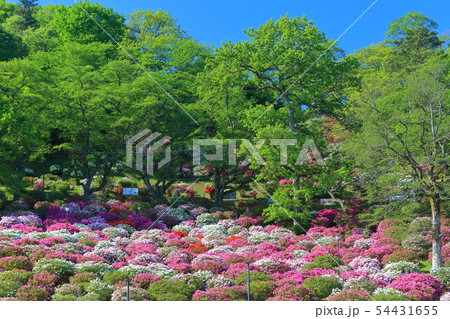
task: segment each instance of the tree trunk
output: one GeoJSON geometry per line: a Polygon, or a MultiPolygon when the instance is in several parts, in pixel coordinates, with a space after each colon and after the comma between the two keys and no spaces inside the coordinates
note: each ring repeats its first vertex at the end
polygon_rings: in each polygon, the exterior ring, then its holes
{"type": "Polygon", "coordinates": [[[442,243],[440,229],[441,225],[440,208],[440,199],[438,195],[433,195],[430,197],[430,201],[432,216],[432,269],[438,269],[442,267],[442,258],[441,247],[442,243]]]}
{"type": "Polygon", "coordinates": [[[289,125],[289,129],[291,132],[295,132],[296,128],[295,121],[295,114],[294,109],[290,108],[288,108],[288,115],[289,125]]]}
{"type": "Polygon", "coordinates": [[[83,186],[83,192],[84,190],[83,199],[86,201],[88,201],[89,197],[91,194],[91,186],[93,178],[88,177],[86,182],[83,186]]]}
{"type": "Polygon", "coordinates": [[[297,192],[300,188],[300,183],[299,181],[300,177],[297,173],[296,175],[294,175],[293,189],[294,195],[293,212],[297,214],[300,213],[300,209],[299,208],[296,204],[297,194],[297,192]]]}

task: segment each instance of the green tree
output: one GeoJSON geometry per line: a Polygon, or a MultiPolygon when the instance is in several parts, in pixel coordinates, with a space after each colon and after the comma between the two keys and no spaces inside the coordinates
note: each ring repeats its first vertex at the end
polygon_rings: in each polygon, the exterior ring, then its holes
{"type": "Polygon", "coordinates": [[[397,48],[400,52],[406,58],[406,62],[417,64],[423,62],[426,57],[429,56],[430,51],[440,48],[443,45],[444,41],[440,39],[438,32],[436,30],[438,26],[437,22],[418,12],[410,12],[404,16],[393,21],[388,27],[388,31],[386,32],[387,42],[397,48]]]}
{"type": "Polygon", "coordinates": [[[8,188],[10,193],[17,195],[23,191],[24,185],[21,180],[31,162],[43,159],[43,155],[49,150],[49,140],[48,103],[47,99],[49,80],[45,73],[41,72],[38,62],[28,60],[15,60],[8,62],[0,62],[0,178],[8,188]]]}
{"type": "Polygon", "coordinates": [[[21,46],[20,41],[17,37],[10,33],[4,30],[4,29],[0,24],[0,43],[2,44],[0,47],[0,61],[7,61],[21,56],[22,50],[21,46]]]}
{"type": "Polygon", "coordinates": [[[115,41],[120,42],[125,34],[125,17],[115,12],[112,8],[108,9],[99,4],[95,4],[91,2],[81,1],[71,6],[47,6],[46,10],[51,14],[48,24],[48,26],[54,29],[58,33],[58,37],[61,42],[75,42],[83,44],[94,42],[110,43],[114,41],[110,39],[110,35],[115,41]],[[109,35],[102,30],[102,28],[107,31],[109,35]]]}
{"type": "Polygon", "coordinates": [[[52,128],[57,130],[60,142],[53,147],[70,153],[68,165],[71,173],[83,187],[86,199],[92,193],[103,189],[107,183],[113,168],[124,156],[123,152],[125,136],[129,134],[140,112],[134,107],[139,96],[132,84],[138,75],[138,68],[129,61],[114,61],[115,51],[111,45],[95,42],[91,44],[78,44],[72,43],[65,46],[49,61],[55,65],[52,69],[54,82],[59,84],[54,87],[50,118],[52,122],[52,128]]]}
{"type": "Polygon", "coordinates": [[[398,191],[402,195],[411,196],[416,193],[429,199],[432,219],[433,253],[432,263],[434,269],[442,266],[440,227],[441,203],[448,198],[449,178],[448,172],[450,131],[448,77],[449,56],[437,52],[424,63],[416,67],[413,72],[401,70],[394,72],[386,61],[388,56],[378,55],[378,63],[371,63],[376,68],[367,66],[360,71],[363,76],[363,90],[351,94],[351,114],[357,121],[357,133],[347,149],[355,158],[360,172],[372,179],[369,188],[374,184],[376,189],[384,189],[386,196],[393,195],[398,191]]]}

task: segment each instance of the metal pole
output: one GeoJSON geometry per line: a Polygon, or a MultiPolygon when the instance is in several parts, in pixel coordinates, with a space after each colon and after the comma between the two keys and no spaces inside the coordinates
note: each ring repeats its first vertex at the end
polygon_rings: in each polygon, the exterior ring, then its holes
{"type": "Polygon", "coordinates": [[[247,296],[249,302],[250,300],[250,262],[246,262],[247,264],[247,296]]]}
{"type": "Polygon", "coordinates": [[[130,278],[127,278],[127,291],[126,300],[129,301],[130,301],[130,278]]]}

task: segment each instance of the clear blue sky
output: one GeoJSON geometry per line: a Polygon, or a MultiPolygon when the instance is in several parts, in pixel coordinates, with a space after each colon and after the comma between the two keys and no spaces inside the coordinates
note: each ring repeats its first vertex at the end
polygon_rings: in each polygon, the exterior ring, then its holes
{"type": "MultiPolygon", "coordinates": [[[[117,12],[126,14],[138,9],[167,10],[179,23],[183,29],[200,42],[220,47],[221,42],[230,40],[234,42],[246,39],[242,31],[250,27],[258,27],[272,17],[276,19],[288,13],[291,16],[300,16],[304,14],[316,24],[330,39],[336,39],[351,25],[354,20],[376,0],[238,0],[146,0],[93,0],[107,7],[113,7],[117,12]]],[[[411,11],[419,11],[438,22],[440,33],[450,32],[450,0],[379,0],[339,41],[339,46],[349,53],[383,40],[386,28],[392,20],[400,17],[411,11]]],[[[40,5],[51,3],[69,5],[75,4],[73,0],[39,0],[40,5]]]]}

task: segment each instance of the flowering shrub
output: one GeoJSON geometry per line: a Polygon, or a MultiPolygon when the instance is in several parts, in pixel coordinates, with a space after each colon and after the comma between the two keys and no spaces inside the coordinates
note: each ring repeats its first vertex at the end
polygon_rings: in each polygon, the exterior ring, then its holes
{"type": "Polygon", "coordinates": [[[104,274],[109,271],[114,271],[114,267],[104,262],[98,262],[88,261],[86,262],[78,264],[77,265],[76,263],[74,272],[78,274],[81,273],[92,273],[102,278],[104,274]]]}
{"type": "Polygon", "coordinates": [[[200,254],[206,252],[207,250],[206,246],[203,244],[199,242],[189,245],[188,250],[189,251],[196,254],[200,254]]]}
{"type": "Polygon", "coordinates": [[[156,282],[149,286],[149,291],[155,300],[160,301],[167,300],[166,297],[171,294],[180,295],[184,296],[186,299],[191,300],[193,295],[195,291],[195,288],[189,285],[184,281],[180,279],[162,279],[156,282]]]}
{"type": "Polygon", "coordinates": [[[17,295],[19,301],[43,301],[49,298],[49,293],[47,289],[45,287],[41,286],[30,285],[26,285],[19,288],[17,295]]]}
{"type": "Polygon", "coordinates": [[[393,281],[389,286],[390,287],[397,289],[405,293],[410,300],[417,301],[424,300],[426,301],[439,300],[442,290],[442,286],[441,281],[437,279],[430,275],[426,274],[411,273],[398,276],[393,281]]]}
{"type": "Polygon", "coordinates": [[[29,261],[27,257],[19,256],[15,257],[6,257],[0,258],[0,269],[6,270],[10,270],[21,269],[31,271],[33,267],[32,263],[29,261]]]}
{"type": "Polygon", "coordinates": [[[366,301],[370,300],[370,298],[366,291],[350,290],[343,290],[343,291],[331,297],[327,300],[332,301],[366,301]]]}
{"type": "Polygon", "coordinates": [[[282,284],[277,288],[273,291],[273,297],[266,299],[273,301],[312,301],[317,300],[317,297],[313,290],[307,288],[302,285],[298,285],[287,282],[282,284]]]}
{"type": "Polygon", "coordinates": [[[202,227],[208,225],[214,225],[218,223],[218,218],[211,214],[207,213],[203,213],[196,218],[196,222],[199,227],[202,227]]]}
{"type": "Polygon", "coordinates": [[[312,290],[316,294],[319,299],[323,299],[329,296],[333,290],[333,289],[338,288],[342,288],[342,283],[338,278],[333,276],[329,277],[321,276],[307,278],[303,283],[303,286],[307,288],[312,290]]]}
{"type": "Polygon", "coordinates": [[[406,294],[399,290],[389,287],[381,287],[383,288],[378,288],[373,292],[373,296],[372,300],[377,301],[405,301],[409,300],[406,295],[406,294]]]}
{"type": "Polygon", "coordinates": [[[368,278],[361,276],[362,277],[350,278],[344,282],[345,283],[343,289],[346,290],[353,290],[366,291],[370,293],[374,291],[377,288],[375,283],[368,279],[368,278]]]}
{"type": "Polygon", "coordinates": [[[51,274],[54,274],[60,277],[72,275],[74,271],[75,267],[74,263],[63,259],[57,258],[50,259],[41,259],[34,264],[33,271],[35,273],[40,273],[47,272],[51,274]]]}
{"type": "Polygon", "coordinates": [[[398,261],[400,262],[396,262],[388,263],[383,269],[383,270],[393,277],[397,276],[403,273],[407,273],[418,272],[420,269],[420,265],[416,263],[405,261],[398,261]]]}
{"type": "Polygon", "coordinates": [[[132,279],[131,284],[136,287],[144,289],[148,289],[149,286],[153,283],[161,279],[160,277],[147,273],[143,273],[137,275],[132,279]]]}
{"type": "Polygon", "coordinates": [[[430,274],[440,280],[444,288],[445,287],[450,287],[450,267],[443,267],[439,269],[432,269],[430,272],[430,274]]]}
{"type": "MultiPolygon", "coordinates": [[[[152,300],[151,297],[152,299],[150,292],[144,289],[135,287],[130,287],[129,294],[130,300],[135,301],[152,300]]],[[[113,301],[126,301],[127,292],[127,288],[125,287],[120,287],[116,289],[113,291],[111,299],[113,301]]]]}
{"type": "Polygon", "coordinates": [[[247,300],[246,288],[241,286],[234,286],[232,287],[222,287],[209,289],[208,291],[202,291],[200,290],[196,291],[191,300],[198,301],[242,301],[247,300]]]}

